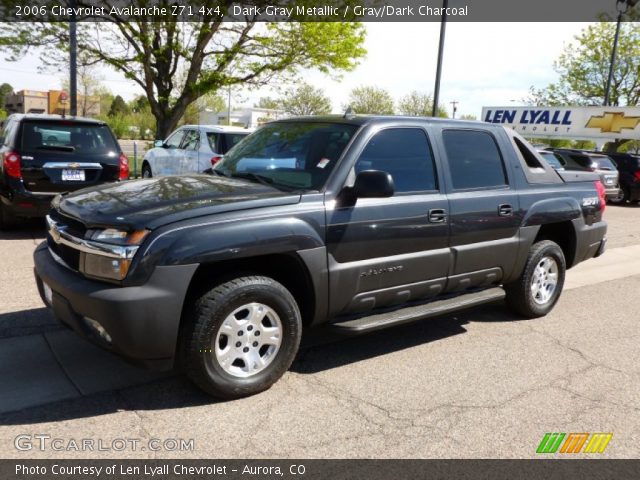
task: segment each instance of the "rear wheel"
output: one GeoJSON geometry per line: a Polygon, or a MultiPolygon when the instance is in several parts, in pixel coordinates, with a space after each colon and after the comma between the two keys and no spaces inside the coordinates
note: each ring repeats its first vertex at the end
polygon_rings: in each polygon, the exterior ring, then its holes
{"type": "Polygon", "coordinates": [[[188,377],[202,389],[213,396],[230,399],[251,395],[268,389],[288,370],[298,350],[302,330],[300,313],[296,301],[286,288],[271,278],[259,276],[248,276],[234,279],[216,286],[199,297],[187,318],[183,339],[181,365],[188,377]]]}
{"type": "Polygon", "coordinates": [[[554,241],[544,240],[534,244],[530,249],[526,265],[523,272],[517,281],[505,286],[507,304],[512,311],[528,318],[534,318],[543,316],[550,312],[559,298],[564,284],[566,264],[562,250],[554,241]]]}
{"type": "Polygon", "coordinates": [[[151,169],[149,165],[145,163],[142,168],[141,175],[142,178],[152,178],[152,174],[151,169]]]}
{"type": "Polygon", "coordinates": [[[15,226],[17,220],[15,216],[9,212],[0,199],[0,230],[8,230],[15,226]]]}
{"type": "Polygon", "coordinates": [[[628,188],[626,192],[624,188],[621,188],[619,194],[615,196],[613,196],[608,199],[608,202],[612,204],[622,204],[626,203],[629,199],[629,195],[628,188]]]}

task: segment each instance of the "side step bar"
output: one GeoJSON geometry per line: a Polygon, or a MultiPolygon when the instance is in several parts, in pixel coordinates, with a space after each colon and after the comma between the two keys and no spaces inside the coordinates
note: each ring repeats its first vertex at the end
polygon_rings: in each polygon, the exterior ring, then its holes
{"type": "Polygon", "coordinates": [[[415,305],[395,310],[337,322],[330,325],[332,329],[344,334],[357,334],[381,329],[435,316],[439,316],[471,307],[503,299],[506,293],[502,288],[496,287],[460,295],[455,297],[433,301],[425,304],[415,305]]]}

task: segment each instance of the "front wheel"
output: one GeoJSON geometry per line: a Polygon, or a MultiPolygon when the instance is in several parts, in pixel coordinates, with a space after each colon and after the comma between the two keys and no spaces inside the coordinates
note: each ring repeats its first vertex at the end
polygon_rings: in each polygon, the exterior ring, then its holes
{"type": "Polygon", "coordinates": [[[282,285],[271,278],[259,276],[248,276],[234,279],[216,286],[199,297],[187,317],[183,339],[181,365],[188,377],[203,390],[216,397],[230,399],[251,395],[268,389],[288,370],[298,350],[302,329],[301,317],[297,303],[289,291],[282,285]]]}
{"type": "Polygon", "coordinates": [[[553,241],[545,240],[536,243],[531,247],[524,270],[520,277],[513,283],[505,286],[507,304],[512,311],[527,318],[535,318],[543,316],[550,312],[559,298],[564,284],[566,268],[566,261],[561,248],[553,241]]]}
{"type": "Polygon", "coordinates": [[[9,212],[6,207],[2,203],[0,198],[0,231],[5,230],[9,230],[15,226],[17,222],[16,217],[9,212]]]}

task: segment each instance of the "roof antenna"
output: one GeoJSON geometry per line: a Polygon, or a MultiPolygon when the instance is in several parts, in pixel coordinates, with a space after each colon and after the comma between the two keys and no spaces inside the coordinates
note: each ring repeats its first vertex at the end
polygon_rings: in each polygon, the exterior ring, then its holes
{"type": "Polygon", "coordinates": [[[344,119],[352,119],[354,116],[354,112],[351,105],[349,105],[346,110],[343,116],[344,119]]]}

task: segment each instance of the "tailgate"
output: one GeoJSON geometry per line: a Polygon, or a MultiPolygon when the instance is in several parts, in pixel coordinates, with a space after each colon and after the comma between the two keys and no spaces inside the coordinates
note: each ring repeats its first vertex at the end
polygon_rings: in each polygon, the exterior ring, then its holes
{"type": "Polygon", "coordinates": [[[103,124],[61,119],[34,119],[24,121],[22,126],[18,143],[21,154],[21,172],[25,188],[33,192],[52,193],[70,191],[97,184],[117,180],[119,175],[119,163],[120,149],[108,127],[103,124]]]}

